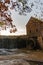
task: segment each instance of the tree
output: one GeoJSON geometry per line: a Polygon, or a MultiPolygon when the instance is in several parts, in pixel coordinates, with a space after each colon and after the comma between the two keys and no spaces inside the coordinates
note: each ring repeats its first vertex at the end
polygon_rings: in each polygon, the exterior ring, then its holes
{"type": "Polygon", "coordinates": [[[16,0],[14,3],[12,0],[12,9],[14,9],[19,12],[20,15],[26,15],[26,13],[30,13],[32,10],[28,5],[28,0],[16,0]]]}
{"type": "MultiPolygon", "coordinates": [[[[11,17],[11,13],[8,8],[9,7],[5,5],[7,4],[5,3],[10,4],[10,0],[4,0],[4,3],[3,0],[1,0],[0,3],[0,30],[5,30],[9,28],[10,30],[11,31],[11,29],[14,34],[17,30],[16,27],[12,22],[13,21],[11,17]]],[[[11,32],[10,32],[10,33],[11,33],[11,32]]]]}

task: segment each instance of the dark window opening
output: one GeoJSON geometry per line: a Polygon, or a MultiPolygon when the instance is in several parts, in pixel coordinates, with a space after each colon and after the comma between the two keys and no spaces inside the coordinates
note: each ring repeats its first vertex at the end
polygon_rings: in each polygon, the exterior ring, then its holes
{"type": "Polygon", "coordinates": [[[36,32],[38,32],[38,29],[36,29],[36,32]]]}
{"type": "Polygon", "coordinates": [[[43,38],[42,39],[43,41],[43,38]]]}
{"type": "Polygon", "coordinates": [[[31,34],[31,29],[30,32],[31,34]]]}

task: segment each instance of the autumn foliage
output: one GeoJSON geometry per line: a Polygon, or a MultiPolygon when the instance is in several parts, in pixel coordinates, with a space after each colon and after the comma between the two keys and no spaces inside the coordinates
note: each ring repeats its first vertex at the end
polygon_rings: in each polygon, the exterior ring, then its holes
{"type": "Polygon", "coordinates": [[[17,31],[16,26],[12,23],[13,19],[12,21],[10,10],[9,12],[8,6],[5,5],[10,3],[10,0],[4,0],[4,2],[2,1],[0,1],[0,28],[1,30],[5,30],[6,31],[9,27],[10,32],[11,34],[11,30],[10,29],[14,29],[13,32],[14,33],[17,31]],[[15,27],[16,28],[13,27],[14,25],[15,27]],[[15,31],[15,29],[16,29],[16,30],[15,31]]]}

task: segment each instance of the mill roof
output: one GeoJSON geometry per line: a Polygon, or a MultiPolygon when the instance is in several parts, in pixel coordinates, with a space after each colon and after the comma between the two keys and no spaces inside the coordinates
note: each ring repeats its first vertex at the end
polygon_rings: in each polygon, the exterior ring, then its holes
{"type": "Polygon", "coordinates": [[[26,26],[30,23],[28,22],[32,22],[39,23],[37,22],[42,23],[43,23],[43,21],[39,20],[38,18],[32,17],[31,17],[26,25],[26,26]]]}

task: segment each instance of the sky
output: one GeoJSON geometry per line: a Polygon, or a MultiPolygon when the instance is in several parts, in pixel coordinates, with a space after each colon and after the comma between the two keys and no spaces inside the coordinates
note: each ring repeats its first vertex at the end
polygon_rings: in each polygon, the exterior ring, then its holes
{"type": "Polygon", "coordinates": [[[1,31],[0,34],[3,35],[26,35],[26,25],[29,20],[31,16],[35,17],[39,19],[43,19],[43,0],[36,0],[38,1],[34,0],[28,0],[28,6],[31,7],[31,3],[34,3],[34,7],[33,5],[32,10],[29,14],[28,12],[27,15],[19,15],[18,12],[17,12],[13,9],[14,10],[10,10],[12,19],[13,19],[13,23],[16,25],[17,31],[14,33],[9,33],[7,29],[7,31],[1,31]]]}

